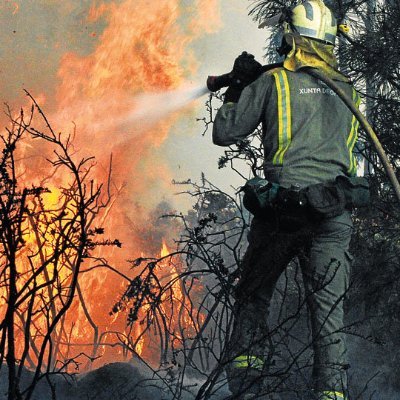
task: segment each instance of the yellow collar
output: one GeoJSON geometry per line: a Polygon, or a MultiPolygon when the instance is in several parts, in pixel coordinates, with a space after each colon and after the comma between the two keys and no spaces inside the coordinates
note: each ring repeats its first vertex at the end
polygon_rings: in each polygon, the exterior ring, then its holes
{"type": "Polygon", "coordinates": [[[333,52],[334,45],[324,44],[314,40],[303,37],[295,33],[286,33],[283,38],[292,48],[288,54],[284,62],[284,66],[287,70],[296,71],[304,67],[313,67],[322,70],[326,75],[332,79],[347,82],[350,80],[338,70],[338,64],[335,56],[333,52]]]}

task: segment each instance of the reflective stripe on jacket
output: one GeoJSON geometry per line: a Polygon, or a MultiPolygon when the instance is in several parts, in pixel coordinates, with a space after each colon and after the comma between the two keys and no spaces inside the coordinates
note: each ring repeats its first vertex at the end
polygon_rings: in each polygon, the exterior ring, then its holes
{"type": "MultiPolygon", "coordinates": [[[[292,72],[280,67],[269,71],[243,90],[238,103],[227,103],[220,108],[215,118],[213,130],[213,140],[215,144],[223,146],[231,145],[248,136],[262,123],[265,158],[264,169],[266,178],[288,188],[295,183],[302,187],[334,179],[339,175],[356,175],[356,162],[353,151],[357,138],[358,122],[339,97],[323,83],[302,71],[292,72]]],[[[359,97],[350,84],[343,82],[337,82],[358,105],[359,97]]]]}

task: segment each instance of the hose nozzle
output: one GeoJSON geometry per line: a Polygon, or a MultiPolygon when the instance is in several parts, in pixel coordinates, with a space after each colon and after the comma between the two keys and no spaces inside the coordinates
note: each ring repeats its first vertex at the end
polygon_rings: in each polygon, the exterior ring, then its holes
{"type": "Polygon", "coordinates": [[[207,83],[207,87],[211,92],[215,92],[225,87],[227,87],[231,85],[233,80],[233,76],[232,72],[218,76],[208,76],[207,83]]]}

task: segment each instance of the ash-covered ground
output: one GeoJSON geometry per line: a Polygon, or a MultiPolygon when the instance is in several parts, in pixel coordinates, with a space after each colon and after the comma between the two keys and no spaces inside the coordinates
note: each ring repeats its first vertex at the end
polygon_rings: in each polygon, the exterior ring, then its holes
{"type": "MultiPolygon", "coordinates": [[[[168,388],[161,378],[139,361],[125,362],[120,362],[107,364],[93,371],[72,376],[53,375],[50,379],[51,384],[56,392],[53,398],[51,387],[46,379],[42,379],[35,390],[32,400],[148,400],[190,399],[194,399],[198,388],[201,384],[200,380],[190,379],[185,385],[186,389],[177,398],[168,388]]],[[[7,368],[4,364],[0,374],[0,400],[7,400],[7,368]]],[[[33,373],[24,369],[20,388],[26,388],[32,379],[33,373]]],[[[218,390],[218,395],[212,396],[212,400],[222,400],[229,396],[228,388],[218,390]]]]}
{"type": "MultiPolygon", "coordinates": [[[[168,378],[165,373],[159,375],[139,360],[111,363],[89,372],[72,375],[52,375],[49,379],[51,386],[45,377],[37,384],[32,400],[170,400],[175,399],[194,400],[204,380],[193,375],[187,378],[181,386],[182,390],[178,395],[173,384],[169,389],[165,382],[168,378]]],[[[384,358],[386,353],[383,347],[379,352],[375,345],[366,346],[365,341],[354,337],[349,339],[349,353],[351,365],[351,370],[349,374],[352,399],[356,400],[398,400],[400,395],[396,387],[391,380],[393,373],[385,367],[384,358]]],[[[306,400],[306,395],[289,390],[282,391],[259,399],[288,400],[306,400]]],[[[220,382],[213,390],[214,394],[206,398],[212,400],[221,400],[230,398],[230,393],[226,384],[225,376],[221,376],[220,382]]],[[[8,375],[7,366],[3,365],[0,374],[0,400],[7,400],[8,375]]],[[[26,388],[31,381],[33,373],[25,369],[22,377],[21,388],[26,388]]]]}

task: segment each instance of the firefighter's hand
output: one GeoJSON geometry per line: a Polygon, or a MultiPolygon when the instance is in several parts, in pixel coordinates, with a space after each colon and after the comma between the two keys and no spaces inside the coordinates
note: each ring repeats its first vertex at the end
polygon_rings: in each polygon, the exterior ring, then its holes
{"type": "Polygon", "coordinates": [[[244,52],[239,56],[237,57],[234,63],[233,70],[232,69],[233,81],[232,86],[242,89],[251,83],[259,77],[262,71],[262,65],[256,61],[253,55],[246,52],[244,52]]]}
{"type": "Polygon", "coordinates": [[[224,95],[224,104],[229,103],[236,103],[238,102],[241,95],[242,89],[240,89],[232,85],[230,86],[229,86],[224,95]]]}

